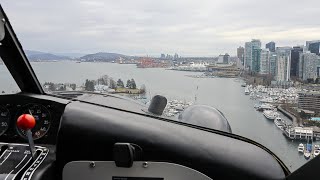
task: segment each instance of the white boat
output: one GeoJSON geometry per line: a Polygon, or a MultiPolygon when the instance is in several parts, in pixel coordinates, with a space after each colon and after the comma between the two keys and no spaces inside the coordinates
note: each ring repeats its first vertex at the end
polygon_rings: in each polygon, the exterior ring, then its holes
{"type": "Polygon", "coordinates": [[[270,110],[274,110],[275,108],[273,105],[269,104],[260,104],[262,105],[258,106],[257,110],[259,111],[270,110]]]}
{"type": "Polygon", "coordinates": [[[307,151],[304,152],[304,157],[307,159],[309,159],[311,155],[311,153],[307,151]]]}
{"type": "Polygon", "coordinates": [[[273,103],[274,102],[272,98],[270,97],[266,97],[268,98],[264,98],[259,101],[262,103],[273,103]]]}
{"type": "Polygon", "coordinates": [[[304,152],[304,157],[307,159],[309,159],[311,155],[312,149],[312,145],[308,143],[306,144],[306,148],[304,152]]]}
{"type": "Polygon", "coordinates": [[[245,88],[245,95],[249,95],[250,93],[249,89],[247,88],[245,88]]]}
{"type": "Polygon", "coordinates": [[[320,150],[319,149],[315,149],[317,150],[314,150],[314,157],[318,156],[320,154],[320,150]]]}
{"type": "Polygon", "coordinates": [[[271,110],[265,110],[264,109],[263,114],[267,119],[273,120],[278,117],[279,114],[278,113],[271,110]]]}
{"type": "Polygon", "coordinates": [[[303,153],[304,151],[304,146],[301,142],[298,147],[298,152],[299,152],[303,153]]]}
{"type": "Polygon", "coordinates": [[[275,125],[280,129],[282,130],[285,124],[285,121],[280,118],[281,117],[276,117],[274,121],[275,125]]]}
{"type": "Polygon", "coordinates": [[[318,145],[314,145],[314,149],[319,149],[320,151],[320,146],[318,145]]]}

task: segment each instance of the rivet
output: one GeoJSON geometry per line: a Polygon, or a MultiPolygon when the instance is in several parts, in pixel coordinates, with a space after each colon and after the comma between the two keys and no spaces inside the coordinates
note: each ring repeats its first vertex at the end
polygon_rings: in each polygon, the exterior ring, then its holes
{"type": "Polygon", "coordinates": [[[94,164],[96,163],[92,161],[91,163],[90,161],[90,167],[93,168],[97,165],[94,164]]]}
{"type": "Polygon", "coordinates": [[[142,166],[145,168],[149,167],[148,166],[148,163],[147,162],[143,162],[142,166]]]}

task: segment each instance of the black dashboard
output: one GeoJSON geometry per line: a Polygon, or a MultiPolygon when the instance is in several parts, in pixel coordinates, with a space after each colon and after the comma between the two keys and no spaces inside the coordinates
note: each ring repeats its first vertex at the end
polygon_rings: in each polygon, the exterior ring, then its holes
{"type": "Polygon", "coordinates": [[[65,107],[69,100],[66,100],[49,96],[42,96],[23,94],[18,94],[14,95],[0,95],[0,142],[17,143],[27,143],[26,138],[24,131],[16,127],[17,118],[22,114],[26,113],[31,114],[35,117],[36,121],[36,126],[32,130],[33,138],[36,144],[56,144],[56,139],[60,122],[61,117],[63,113],[65,107]]]}
{"type": "Polygon", "coordinates": [[[2,156],[0,160],[5,163],[0,164],[0,173],[4,174],[3,178],[18,177],[35,180],[50,179],[61,179],[64,166],[70,163],[84,160],[91,161],[114,161],[113,152],[114,145],[119,142],[135,144],[142,149],[142,155],[136,161],[142,161],[172,163],[184,166],[200,172],[213,179],[217,177],[227,179],[241,178],[246,179],[283,179],[287,173],[281,161],[273,154],[261,145],[255,145],[249,140],[230,134],[209,129],[198,127],[159,117],[155,118],[147,114],[143,114],[142,107],[133,102],[118,97],[95,95],[89,96],[90,102],[86,102],[79,100],[70,100],[47,95],[18,94],[0,96],[3,115],[2,122],[9,122],[6,130],[0,137],[0,144],[2,156]],[[15,124],[17,117],[22,113],[34,114],[36,120],[41,126],[35,129],[47,128],[41,137],[37,137],[38,130],[31,131],[35,139],[37,155],[35,160],[31,161],[31,157],[28,149],[27,142],[22,132],[18,131],[15,124]],[[135,108],[141,113],[118,109],[114,106],[135,108]],[[101,101],[105,100],[105,104],[94,102],[96,98],[101,101]],[[26,165],[24,170],[20,170],[21,162],[26,165]],[[49,126],[44,126],[44,121],[49,121],[49,126]],[[113,103],[113,107],[109,107],[108,103],[113,103]],[[45,113],[44,118],[41,113],[45,113]],[[266,167],[270,171],[265,171],[266,167]]]}

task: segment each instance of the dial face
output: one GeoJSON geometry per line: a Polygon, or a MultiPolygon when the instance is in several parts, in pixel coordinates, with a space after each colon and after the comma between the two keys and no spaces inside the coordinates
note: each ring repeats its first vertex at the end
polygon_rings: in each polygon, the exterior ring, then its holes
{"type": "Polygon", "coordinates": [[[0,106],[0,136],[5,133],[9,126],[10,118],[10,113],[8,109],[3,106],[0,106]]]}
{"type": "MultiPolygon", "coordinates": [[[[36,122],[35,126],[31,129],[32,135],[35,140],[40,138],[44,136],[48,131],[50,127],[51,122],[51,118],[50,113],[47,109],[47,108],[40,104],[28,104],[24,106],[23,106],[21,110],[18,114],[16,120],[22,114],[29,114],[33,116],[35,118],[36,122]]],[[[23,137],[26,138],[26,134],[24,130],[17,128],[18,133],[23,137]]]]}

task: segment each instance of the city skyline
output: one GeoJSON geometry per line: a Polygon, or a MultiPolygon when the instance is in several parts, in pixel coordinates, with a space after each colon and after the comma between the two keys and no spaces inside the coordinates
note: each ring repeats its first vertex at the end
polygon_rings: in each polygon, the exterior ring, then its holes
{"type": "MultiPolygon", "coordinates": [[[[66,53],[83,53],[108,52],[121,53],[129,55],[146,55],[157,56],[161,53],[172,54],[177,53],[183,56],[216,56],[227,53],[232,56],[236,55],[235,49],[251,39],[261,39],[263,44],[274,40],[278,46],[287,46],[305,45],[305,41],[317,39],[320,35],[320,25],[311,18],[307,18],[299,13],[291,13],[287,16],[283,16],[288,10],[301,8],[300,4],[290,3],[283,1],[279,2],[274,0],[265,3],[262,11],[259,2],[227,0],[222,2],[203,1],[200,3],[196,1],[160,1],[152,2],[141,0],[136,2],[126,1],[117,2],[113,1],[108,2],[96,0],[75,2],[76,1],[60,1],[44,2],[31,0],[27,2],[18,2],[5,1],[1,4],[6,11],[17,34],[22,44],[25,49],[38,50],[46,52],[66,53]],[[273,20],[278,19],[276,24],[273,20]]],[[[308,17],[316,16],[318,12],[316,8],[317,0],[312,3],[304,4],[303,10],[308,12],[308,17]]]]}

